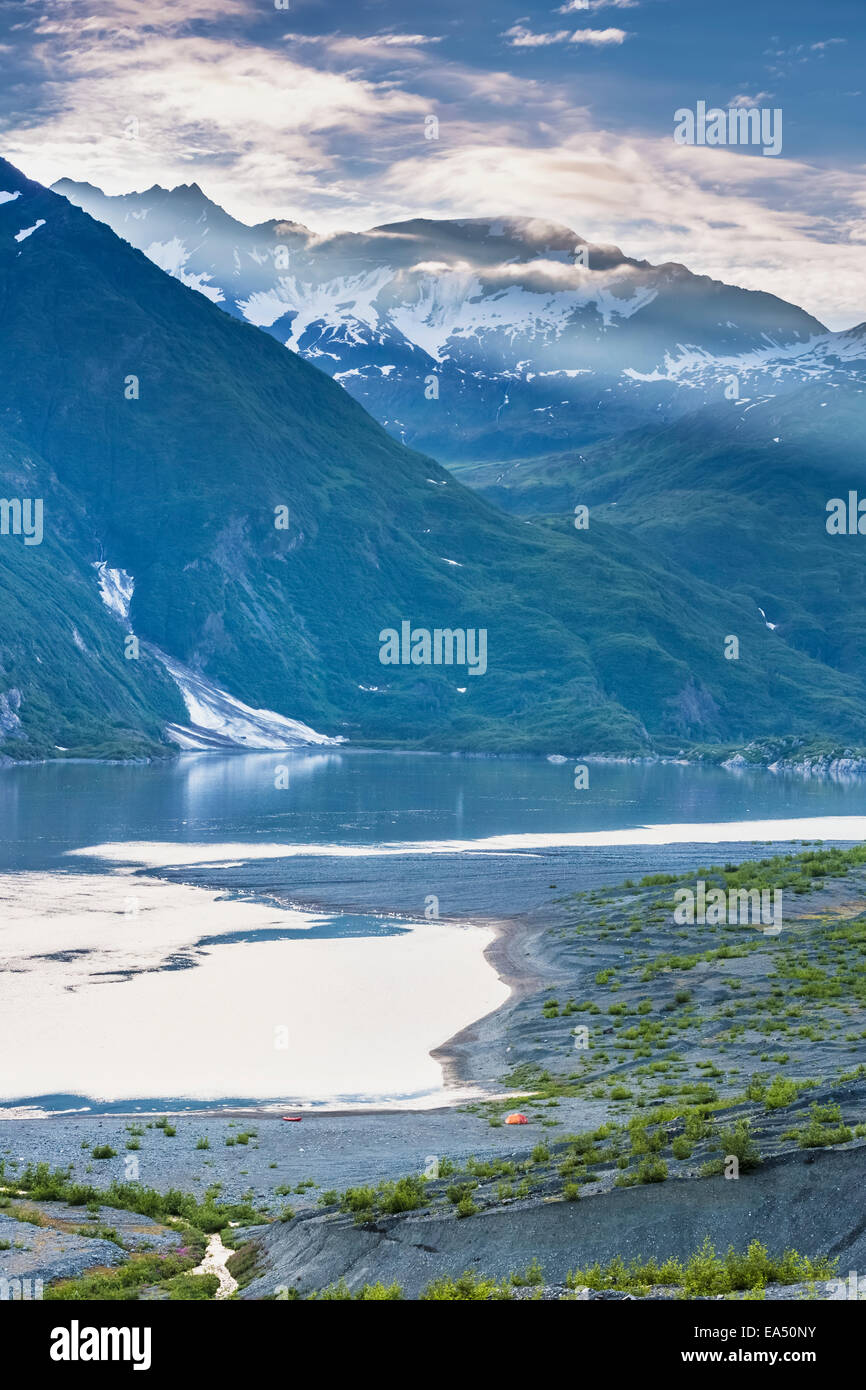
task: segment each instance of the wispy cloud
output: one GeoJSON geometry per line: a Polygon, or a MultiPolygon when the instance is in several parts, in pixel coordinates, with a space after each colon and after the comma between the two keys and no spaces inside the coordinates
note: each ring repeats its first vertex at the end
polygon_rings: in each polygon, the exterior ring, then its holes
{"type": "Polygon", "coordinates": [[[578,12],[597,11],[605,8],[632,9],[638,6],[639,0],[569,0],[569,2],[558,8],[556,12],[563,14],[578,12]]]}
{"type": "Polygon", "coordinates": [[[284,42],[297,46],[315,48],[333,57],[358,57],[371,58],[380,57],[392,60],[396,57],[411,57],[414,51],[419,51],[443,41],[442,36],[418,34],[396,33],[389,31],[365,36],[347,35],[339,32],[325,35],[315,34],[289,33],[283,36],[284,42]]]}
{"type": "Polygon", "coordinates": [[[617,45],[622,44],[628,36],[627,32],[617,28],[609,27],[602,30],[584,29],[574,31],[571,36],[569,42],[573,43],[600,46],[612,44],[617,45]]]}
{"type": "Polygon", "coordinates": [[[731,97],[726,105],[730,108],[747,108],[759,105],[763,102],[773,99],[774,93],[767,91],[760,91],[751,96],[741,93],[731,97]]]}
{"type": "MultiPolygon", "coordinates": [[[[511,27],[508,47],[496,42],[497,66],[479,63],[447,37],[388,27],[376,33],[291,35],[279,23],[262,39],[262,6],[245,0],[221,0],[218,15],[208,0],[56,0],[51,9],[28,7],[27,51],[16,111],[4,108],[4,154],[46,184],[62,176],[94,182],[110,192],[197,180],[214,200],[248,223],[283,216],[304,222],[324,237],[339,228],[360,229],[415,217],[517,216],[568,224],[579,235],[654,261],[680,260],[701,273],[791,298],[836,327],[866,316],[866,192],[859,169],[793,160],[750,160],[730,150],[682,146],[634,127],[610,131],[591,107],[576,104],[567,44],[619,45],[629,36],[622,29],[564,29],[536,35],[525,18],[511,27]],[[514,49],[550,46],[561,44],[559,78],[530,79],[514,49]],[[425,119],[437,116],[439,139],[425,139],[425,119]]],[[[842,49],[836,42],[819,39],[796,51],[805,62],[842,49]]],[[[768,103],[772,92],[736,93],[731,105],[768,103]]]]}
{"type": "Polygon", "coordinates": [[[816,59],[821,60],[825,58],[830,50],[838,46],[845,45],[848,41],[843,38],[831,38],[810,43],[803,43],[765,50],[765,56],[772,60],[766,70],[774,77],[789,77],[801,67],[816,59]]]}
{"type": "Polygon", "coordinates": [[[513,47],[539,47],[562,43],[567,41],[571,31],[567,30],[562,30],[551,33],[536,33],[529,30],[519,23],[503,32],[503,37],[507,38],[513,47]]]}
{"type": "Polygon", "coordinates": [[[485,143],[439,151],[435,160],[410,158],[390,168],[383,189],[426,215],[536,215],[567,225],[590,241],[620,244],[629,254],[659,263],[675,261],[720,280],[773,293],[805,307],[835,328],[850,326],[866,302],[866,190],[855,172],[824,170],[784,159],[771,170],[730,150],[674,146],[670,140],[618,136],[586,128],[547,148],[485,143]]]}
{"type": "Polygon", "coordinates": [[[504,32],[503,37],[508,38],[511,47],[540,47],[568,43],[596,46],[617,45],[623,43],[628,36],[626,32],[618,28],[565,30],[543,33],[535,33],[519,23],[504,32]]]}
{"type": "MultiPolygon", "coordinates": [[[[149,32],[175,33],[196,20],[213,23],[216,17],[213,0],[148,0],[145,4],[138,0],[54,0],[49,9],[35,10],[35,33],[47,37],[106,34],[113,43],[128,36],[149,32]]],[[[252,11],[251,0],[219,0],[219,17],[224,20],[249,16],[252,11]]]]}

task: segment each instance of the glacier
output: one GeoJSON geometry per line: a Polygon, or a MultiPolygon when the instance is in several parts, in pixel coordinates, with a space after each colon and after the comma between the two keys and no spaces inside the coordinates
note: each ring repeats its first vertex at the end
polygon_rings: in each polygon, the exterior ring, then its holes
{"type": "MultiPolygon", "coordinates": [[[[142,646],[160,662],[175,683],[183,698],[190,720],[188,725],[168,723],[165,730],[169,739],[185,751],[270,750],[289,750],[312,745],[333,746],[346,742],[345,738],[323,735],[303,723],[269,710],[250,707],[197,672],[149,643],[142,642],[142,646]]],[[[110,567],[105,560],[95,562],[102,602],[131,634],[130,609],[135,580],[125,569],[110,567]]]]}

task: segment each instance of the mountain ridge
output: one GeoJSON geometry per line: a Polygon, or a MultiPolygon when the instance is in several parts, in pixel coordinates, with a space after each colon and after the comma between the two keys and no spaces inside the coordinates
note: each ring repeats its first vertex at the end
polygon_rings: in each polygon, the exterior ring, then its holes
{"type": "MultiPolygon", "coordinates": [[[[0,162],[0,189],[19,193],[0,203],[0,298],[5,316],[0,351],[0,426],[34,453],[83,514],[75,561],[92,579],[91,601],[98,602],[97,561],[126,574],[131,591],[129,620],[145,651],[158,650],[237,702],[357,743],[484,752],[648,751],[662,738],[709,741],[834,730],[852,741],[866,740],[866,688],[768,631],[749,600],[687,573],[669,559],[639,553],[617,527],[598,520],[579,535],[570,516],[539,525],[503,515],[430,459],[398,443],[324,373],[174,279],[102,223],[0,162]],[[477,680],[446,666],[381,664],[381,633],[407,622],[422,631],[486,629],[489,669],[477,680]],[[724,637],[744,633],[742,660],[724,661],[724,637]],[[274,516],[283,508],[289,524],[278,530],[274,516]]],[[[18,739],[1,747],[16,756],[61,743],[65,752],[91,744],[57,736],[63,700],[31,662],[18,739]]],[[[189,721],[159,671],[155,693],[143,680],[144,664],[122,668],[137,698],[140,734],[189,721]]],[[[0,570],[12,596],[20,594],[27,554],[17,537],[1,537],[0,570]]],[[[58,675],[82,680],[91,658],[73,646],[58,675]]],[[[127,629],[114,617],[117,662],[127,629]]],[[[27,659],[26,640],[19,634],[16,671],[27,659]]],[[[47,617],[31,593],[36,625],[47,617]]],[[[0,696],[8,691],[8,672],[0,667],[0,696]]]]}
{"type": "Polygon", "coordinates": [[[847,368],[831,360],[838,337],[805,311],[763,291],[747,290],[695,274],[677,261],[655,266],[624,254],[619,247],[590,243],[567,227],[533,218],[410,219],[359,232],[318,235],[299,224],[276,220],[248,228],[201,196],[183,216],[172,193],[102,196],[66,180],[54,185],[174,274],[211,297],[228,312],[253,323],[331,374],[397,438],[452,464],[533,456],[567,443],[587,443],[658,418],[673,418],[723,395],[734,372],[782,391],[798,371],[796,359],[814,346],[819,358],[802,369],[833,373],[847,368]]]}

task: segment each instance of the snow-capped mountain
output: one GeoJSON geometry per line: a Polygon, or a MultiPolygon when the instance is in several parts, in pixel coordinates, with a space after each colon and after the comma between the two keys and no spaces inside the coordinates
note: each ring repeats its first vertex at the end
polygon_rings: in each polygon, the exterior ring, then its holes
{"type": "Polygon", "coordinates": [[[836,335],[800,309],[776,297],[725,285],[673,263],[657,266],[629,257],[616,247],[591,244],[566,227],[530,219],[417,220],[323,238],[296,222],[275,220],[248,228],[210,201],[196,185],[109,197],[90,185],[61,180],[54,189],[112,228],[161,267],[235,315],[263,329],[334,377],[398,438],[449,462],[526,456],[583,444],[630,427],[675,417],[736,390],[740,396],[773,394],[818,376],[861,382],[866,371],[866,327],[836,335]]]}
{"type": "MultiPolygon", "coordinates": [[[[377,374],[443,416],[449,396],[426,400],[418,380],[464,382],[461,425],[479,411],[476,381],[525,410],[521,383],[539,368],[578,373],[580,352],[594,366],[596,411],[619,406],[621,392],[599,397],[600,357],[609,354],[608,379],[622,380],[615,353],[635,372],[653,373],[660,343],[692,342],[702,324],[707,353],[757,352],[768,336],[817,348],[811,320],[780,302],[712,286],[672,267],[655,272],[600,250],[598,265],[574,270],[554,228],[422,223],[350,239],[358,254],[315,246],[305,231],[289,228],[312,269],[286,267],[300,285],[310,282],[319,256],[319,287],[346,276],[329,312],[348,319],[303,329],[299,354],[244,319],[256,293],[287,303],[281,255],[259,285],[236,286],[236,318],[71,203],[0,160],[0,462],[6,496],[0,551],[0,756],[139,757],[165,753],[170,738],[188,747],[270,747],[329,740],[479,752],[642,752],[695,742],[741,742],[783,734],[866,740],[866,687],[859,552],[827,535],[825,502],[856,484],[864,395],[813,383],[756,409],[719,402],[663,427],[649,425],[565,459],[508,465],[522,479],[560,468],[561,501],[542,523],[504,514],[434,462],[395,440],[303,353],[338,351],[357,364],[378,355],[377,374]],[[383,660],[383,638],[410,630],[411,660],[383,660]],[[468,679],[470,635],[485,633],[484,679],[468,679]],[[576,532],[572,507],[586,495],[595,507],[590,530],[576,532]],[[430,657],[430,635],[449,632],[452,661],[430,657]],[[743,640],[738,661],[720,657],[724,633],[743,640]],[[574,274],[599,275],[584,304],[574,274]],[[39,542],[24,515],[40,503],[39,542]],[[565,288],[535,279],[541,261],[565,288]],[[377,293],[362,279],[389,268],[377,293]],[[715,436],[702,415],[725,415],[715,436]],[[432,245],[447,271],[429,270],[432,245]],[[571,305],[560,323],[557,294],[571,305]],[[603,279],[612,299],[597,307],[603,279]]],[[[225,295],[214,264],[177,253],[178,268],[225,295]]],[[[284,313],[284,341],[296,332],[297,309],[284,313]]],[[[658,401],[659,382],[628,386],[658,401]]]]}

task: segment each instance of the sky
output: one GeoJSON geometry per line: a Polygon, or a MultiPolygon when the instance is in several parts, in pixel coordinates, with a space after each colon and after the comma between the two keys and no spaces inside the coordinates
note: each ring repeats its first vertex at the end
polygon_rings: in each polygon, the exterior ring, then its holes
{"type": "Polygon", "coordinates": [[[574,0],[527,6],[502,0],[351,0],[247,0],[0,0],[0,153],[43,184],[64,177],[91,182],[111,194],[196,181],[213,200],[247,223],[283,216],[319,231],[357,230],[410,217],[531,216],[562,223],[590,242],[615,244],[634,257],[685,263],[692,271],[788,298],[836,330],[866,321],[866,0],[574,0]],[[675,112],[701,102],[726,109],[754,105],[782,112],[782,151],[774,158],[755,148],[675,143],[675,112]]]}

